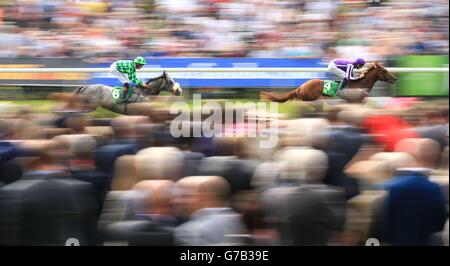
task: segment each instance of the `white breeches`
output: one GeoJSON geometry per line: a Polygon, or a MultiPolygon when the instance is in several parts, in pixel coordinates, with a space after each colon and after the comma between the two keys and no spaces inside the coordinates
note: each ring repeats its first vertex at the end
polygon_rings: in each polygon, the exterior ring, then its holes
{"type": "Polygon", "coordinates": [[[328,71],[333,74],[343,79],[344,78],[346,77],[346,72],[340,69],[336,66],[334,62],[330,62],[328,66],[328,71]]]}
{"type": "Polygon", "coordinates": [[[132,83],[125,74],[117,70],[116,63],[111,64],[111,65],[109,70],[111,74],[118,78],[122,84],[127,83],[131,85],[132,83]]]}

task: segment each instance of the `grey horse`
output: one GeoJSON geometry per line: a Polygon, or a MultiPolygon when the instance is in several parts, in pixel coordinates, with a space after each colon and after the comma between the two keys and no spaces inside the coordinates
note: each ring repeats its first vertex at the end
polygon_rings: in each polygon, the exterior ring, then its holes
{"type": "Polygon", "coordinates": [[[136,103],[142,103],[151,101],[151,96],[159,95],[161,91],[166,91],[170,92],[174,95],[179,96],[182,94],[182,89],[178,82],[175,82],[164,70],[163,74],[155,78],[150,79],[145,83],[150,86],[150,89],[136,88],[126,103],[114,103],[112,95],[113,91],[113,87],[99,84],[82,86],[75,90],[74,94],[88,101],[88,105],[90,106],[89,111],[93,111],[98,107],[102,107],[113,112],[121,114],[129,114],[129,110],[130,106],[136,103]]]}

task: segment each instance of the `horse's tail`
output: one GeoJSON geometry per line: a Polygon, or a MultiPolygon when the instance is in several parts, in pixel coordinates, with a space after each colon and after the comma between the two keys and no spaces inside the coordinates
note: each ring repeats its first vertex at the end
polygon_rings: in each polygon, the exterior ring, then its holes
{"type": "Polygon", "coordinates": [[[56,100],[72,101],[79,98],[80,94],[82,94],[83,90],[88,86],[84,85],[79,87],[76,90],[71,93],[50,93],[48,97],[49,99],[56,100]]]}
{"type": "Polygon", "coordinates": [[[279,102],[283,103],[289,100],[296,98],[297,92],[297,90],[293,90],[293,91],[287,93],[281,94],[277,94],[266,91],[262,91],[260,94],[261,101],[262,100],[267,100],[275,102],[279,102]]]}

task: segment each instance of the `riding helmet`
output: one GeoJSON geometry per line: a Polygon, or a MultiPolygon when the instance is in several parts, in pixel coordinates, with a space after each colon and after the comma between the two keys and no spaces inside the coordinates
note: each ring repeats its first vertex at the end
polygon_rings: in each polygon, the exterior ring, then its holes
{"type": "Polygon", "coordinates": [[[143,57],[139,56],[140,57],[136,57],[134,60],[134,63],[140,65],[145,65],[146,63],[146,61],[143,57]]]}
{"type": "Polygon", "coordinates": [[[355,65],[365,65],[366,63],[364,59],[362,58],[357,58],[354,62],[355,65]]]}

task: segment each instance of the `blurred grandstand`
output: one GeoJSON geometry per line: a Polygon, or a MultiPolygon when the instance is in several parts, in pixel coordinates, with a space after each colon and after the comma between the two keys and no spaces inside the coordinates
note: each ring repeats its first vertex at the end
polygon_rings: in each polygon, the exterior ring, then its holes
{"type": "Polygon", "coordinates": [[[373,60],[380,60],[395,56],[409,54],[448,54],[448,1],[442,0],[420,1],[327,1],[287,0],[283,1],[261,0],[185,0],[169,1],[147,0],[114,1],[86,0],[75,1],[57,0],[28,0],[4,1],[0,2],[0,57],[55,57],[78,58],[99,62],[110,61],[116,58],[127,58],[139,54],[150,56],[191,57],[316,57],[326,58],[353,56],[356,47],[360,56],[373,60]]]}

